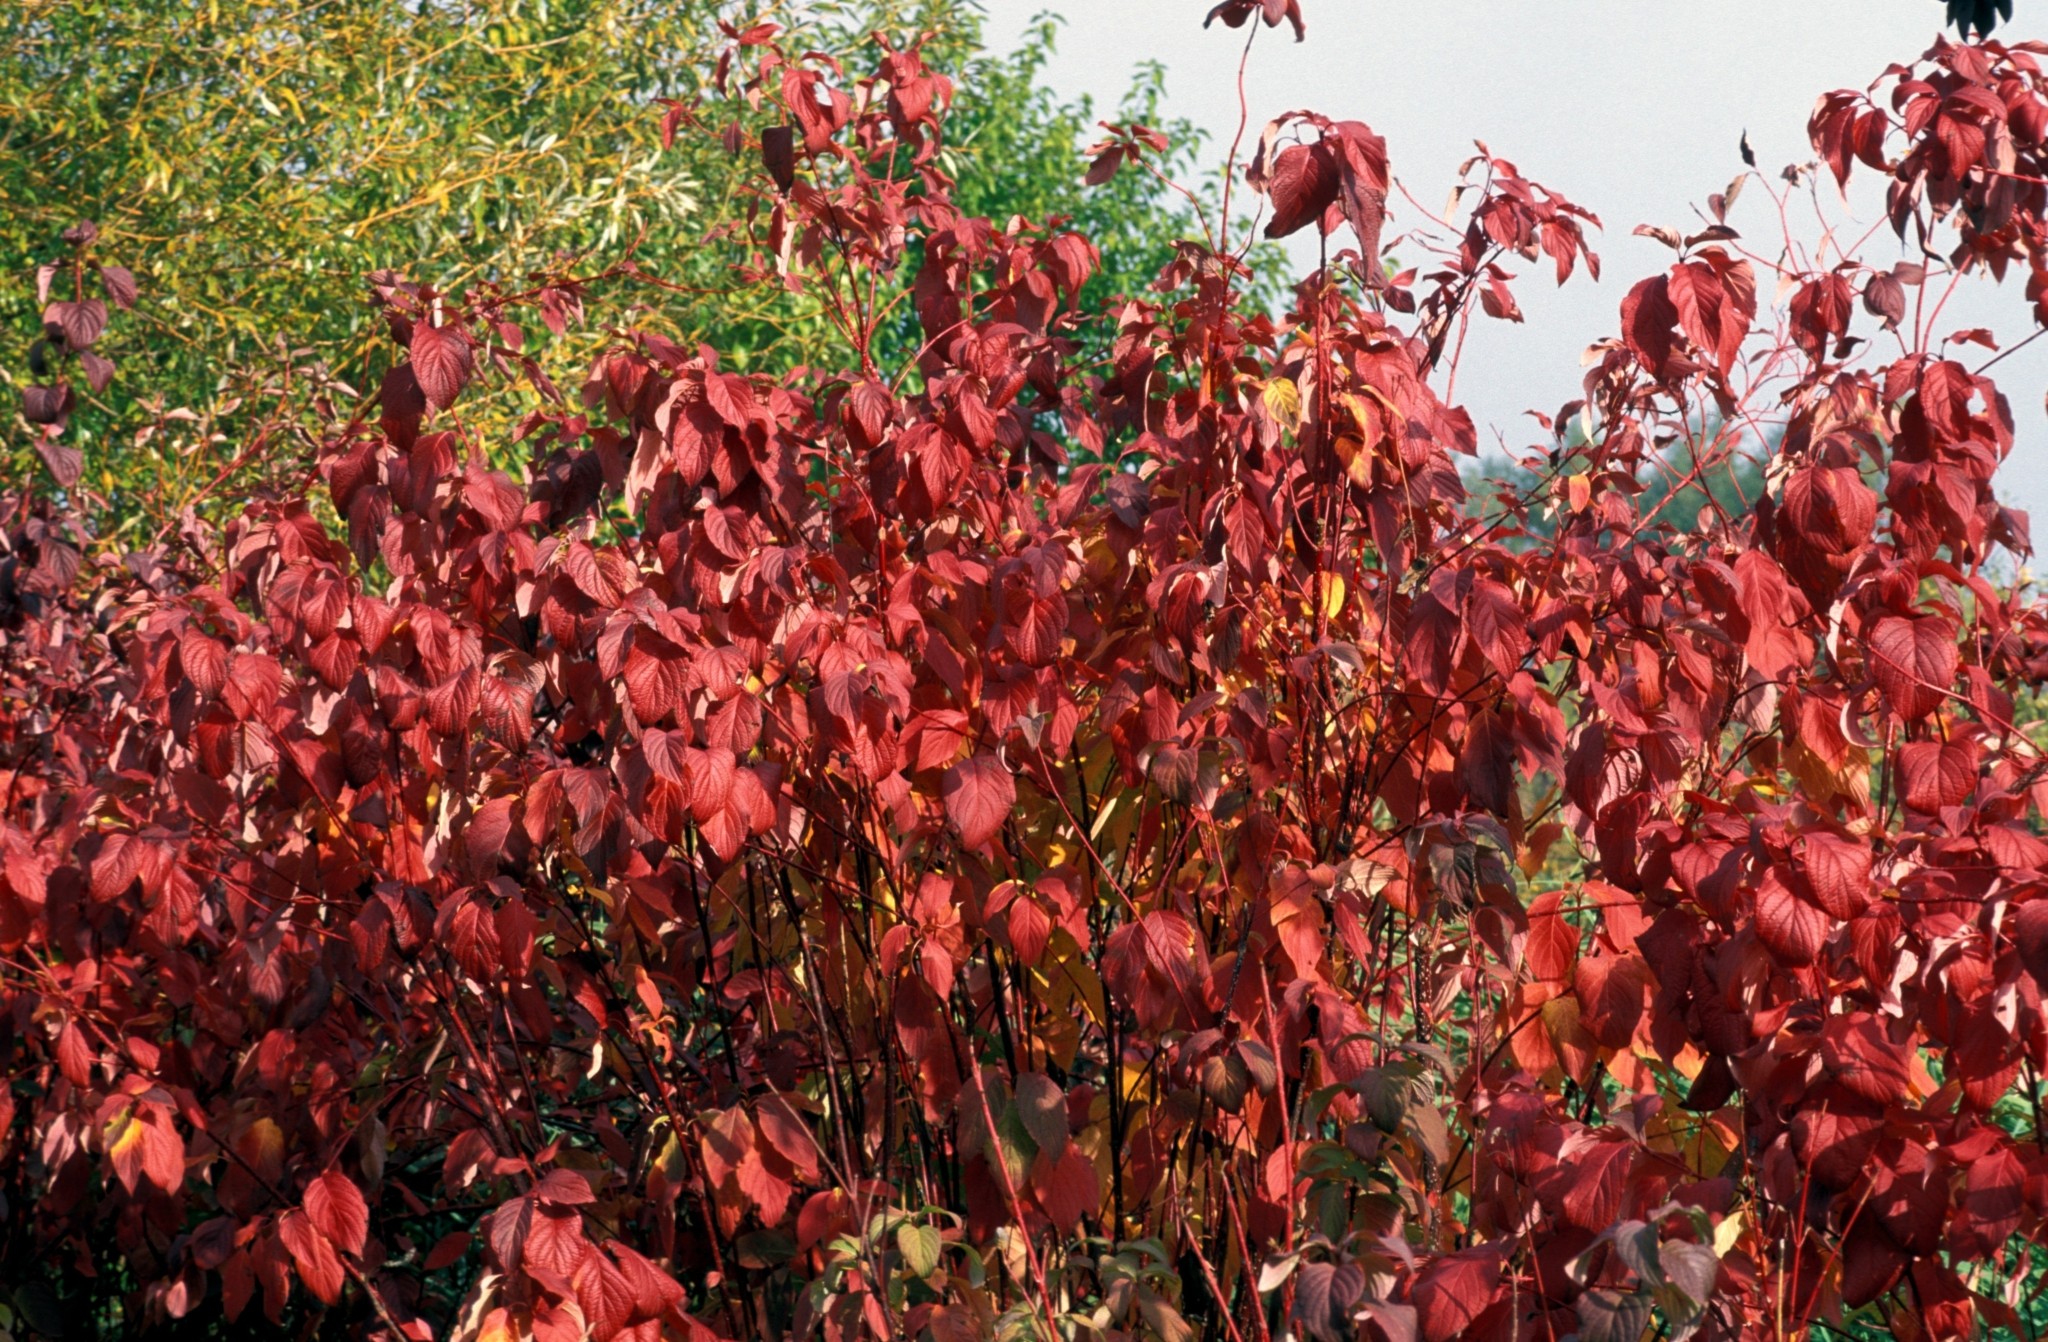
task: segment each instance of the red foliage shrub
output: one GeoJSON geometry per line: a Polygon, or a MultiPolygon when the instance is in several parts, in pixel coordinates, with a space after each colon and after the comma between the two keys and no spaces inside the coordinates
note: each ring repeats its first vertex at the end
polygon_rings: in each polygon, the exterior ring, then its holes
{"type": "MultiPolygon", "coordinates": [[[[1955,236],[1951,255],[1884,270],[1791,240],[1775,268],[1721,221],[1630,291],[1534,486],[1473,504],[1458,467],[1474,426],[1431,385],[1472,311],[1517,318],[1508,259],[1593,268],[1585,212],[1483,156],[1468,218],[1424,272],[1382,273],[1388,148],[1361,123],[1298,115],[1271,126],[1249,172],[1277,234],[1316,226],[1348,249],[1277,319],[1245,307],[1228,237],[1186,246],[1152,300],[1083,307],[1095,251],[1071,232],[959,216],[937,153],[949,86],[908,48],[852,81],[748,32],[727,59],[742,96],[781,110],[764,130],[758,267],[768,282],[817,287],[855,354],[845,371],[741,375],[649,332],[619,331],[581,392],[534,413],[523,476],[492,469],[459,412],[469,382],[520,370],[519,321],[580,316],[574,284],[466,298],[387,284],[397,361],[373,409],[327,435],[317,489],[115,561],[51,493],[14,499],[0,574],[1,1276],[61,1305],[116,1300],[128,1324],[256,1317],[393,1336],[678,1337],[1347,1337],[1778,1336],[1817,1319],[1940,1338],[2018,1323],[2048,1193],[2034,1076],[2044,1060],[2048,760],[2024,728],[2048,655],[2044,613],[1991,562],[2028,544],[1991,482],[2014,437],[2005,398],[1931,334],[1943,285],[2023,263],[2042,292],[2048,103],[2034,48],[1950,44],[1815,113],[1814,142],[1835,176],[1884,171],[1901,236],[1955,236]],[[1646,482],[1723,480],[1744,453],[1765,459],[1759,492],[1680,527],[1646,482]],[[1903,352],[1875,366],[1854,357],[1879,322],[1903,352]]],[[[83,359],[106,315],[71,302],[48,337],[83,359]]],[[[1131,168],[1151,132],[1112,129],[1097,169],[1131,168]]],[[[1219,5],[1227,23],[1300,21],[1294,3],[1219,5]]]]}

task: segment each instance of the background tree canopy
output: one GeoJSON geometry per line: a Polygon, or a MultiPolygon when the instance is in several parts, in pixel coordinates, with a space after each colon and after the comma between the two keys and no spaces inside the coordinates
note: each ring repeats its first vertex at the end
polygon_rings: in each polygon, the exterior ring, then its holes
{"type": "MultiPolygon", "coordinates": [[[[8,341],[0,377],[24,385],[40,309],[34,270],[68,252],[59,235],[81,218],[101,225],[94,253],[137,272],[140,306],[102,350],[124,367],[103,393],[79,386],[86,487],[104,496],[123,527],[176,516],[234,468],[224,502],[304,469],[305,448],[282,430],[322,390],[345,413],[392,359],[365,279],[385,268],[446,291],[492,282],[517,290],[533,272],[595,274],[628,257],[672,286],[659,313],[635,318],[686,342],[711,342],[742,369],[767,356],[807,363],[833,335],[806,297],[788,293],[766,303],[730,271],[744,250],[730,232],[750,207],[739,186],[755,165],[725,153],[714,125],[687,126],[663,149],[658,98],[698,106],[711,97],[721,21],[751,23],[754,14],[690,0],[487,0],[458,7],[399,0],[259,4],[244,0],[27,0],[0,13],[0,241],[13,263],[0,300],[8,341]]],[[[1189,207],[1151,174],[1127,171],[1100,188],[1084,188],[1079,146],[1097,135],[1095,108],[1057,98],[1037,80],[1056,33],[1048,20],[1012,55],[983,52],[980,16],[931,0],[866,0],[783,7],[767,17],[797,28],[811,48],[851,54],[876,29],[906,36],[931,30],[934,59],[961,72],[946,158],[966,210],[995,218],[1069,215],[1105,252],[1099,290],[1142,289],[1194,224],[1189,207]]],[[[524,386],[466,408],[485,427],[517,419],[536,399],[524,386]]],[[[1154,122],[1162,78],[1154,68],[1134,88],[1119,117],[1154,122]]],[[[585,362],[602,331],[539,353],[544,366],[564,372],[585,362]]],[[[28,467],[31,437],[10,413],[3,443],[7,470],[28,467]]],[[[1170,167],[1185,179],[1198,135],[1177,124],[1170,167]]]]}

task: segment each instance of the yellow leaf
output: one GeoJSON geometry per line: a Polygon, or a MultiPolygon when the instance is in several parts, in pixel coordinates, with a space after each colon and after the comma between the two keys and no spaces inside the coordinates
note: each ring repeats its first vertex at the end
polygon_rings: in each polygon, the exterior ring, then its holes
{"type": "Polygon", "coordinates": [[[1049,975],[1033,974],[1049,984],[1055,979],[1061,980],[1080,996],[1091,1021],[1099,1026],[1107,1024],[1107,1017],[1102,984],[1070,935],[1062,929],[1056,935],[1054,946],[1062,951],[1049,975]]]}
{"type": "Polygon", "coordinates": [[[1341,575],[1327,572],[1319,575],[1318,580],[1319,603],[1325,618],[1334,620],[1342,610],[1347,592],[1346,583],[1341,575]]]}
{"type": "Polygon", "coordinates": [[[1345,466],[1347,477],[1360,488],[1369,487],[1371,480],[1372,456],[1364,450],[1365,446],[1363,439],[1350,434],[1344,434],[1336,439],[1334,447],[1340,462],[1345,466]]]}
{"type": "Polygon", "coordinates": [[[258,1119],[246,1129],[241,1145],[244,1158],[264,1169],[273,1167],[282,1168],[285,1151],[285,1138],[280,1126],[267,1117],[258,1119]]]}
{"type": "Polygon", "coordinates": [[[1055,1016],[1038,1031],[1038,1042],[1042,1044],[1048,1056],[1064,1069],[1072,1070],[1082,1038],[1081,1022],[1071,1015],[1063,1013],[1055,1016]]]}
{"type": "Polygon", "coordinates": [[[1299,388],[1290,378],[1276,378],[1265,385],[1261,395],[1267,412],[1274,420],[1290,430],[1298,428],[1300,420],[1300,397],[1299,388]]]}
{"type": "Polygon", "coordinates": [[[1713,1245],[1716,1255],[1724,1257],[1734,1248],[1744,1229],[1744,1213],[1739,1209],[1724,1217],[1719,1225],[1715,1227],[1713,1245]]]}
{"type": "Polygon", "coordinates": [[[107,1148],[108,1157],[112,1161],[118,1161],[137,1150],[141,1145],[144,1134],[144,1124],[136,1119],[131,1109],[115,1121],[118,1131],[107,1148]]]}

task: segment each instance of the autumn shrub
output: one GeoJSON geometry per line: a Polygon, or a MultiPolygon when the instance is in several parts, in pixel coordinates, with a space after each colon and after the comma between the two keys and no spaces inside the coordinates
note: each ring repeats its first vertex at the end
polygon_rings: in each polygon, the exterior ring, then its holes
{"type": "MultiPolygon", "coordinates": [[[[2018,270],[2048,320],[2048,89],[2036,46],[1946,42],[1815,111],[1817,166],[1737,179],[1662,272],[1632,284],[1529,486],[1467,499],[1473,422],[1439,395],[1466,321],[1517,316],[1510,265],[1597,272],[1590,214],[1487,154],[1470,163],[1458,221],[1389,213],[1389,147],[1361,122],[1296,112],[1269,124],[1229,180],[1274,237],[1317,228],[1330,256],[1277,315],[1244,300],[1247,233],[1223,207],[1142,300],[1091,306],[1092,242],[1052,220],[970,218],[953,207],[942,147],[951,85],[911,45],[850,74],[749,30],[729,54],[737,137],[760,164],[748,237],[757,282],[814,294],[847,352],[844,366],[747,373],[630,324],[612,330],[578,398],[544,402],[518,428],[527,466],[498,471],[461,408],[566,294],[383,286],[393,356],[376,400],[321,425],[314,482],[119,551],[47,480],[16,491],[0,557],[0,1191],[1,1327],[428,1338],[1384,1339],[2034,1335],[2048,1185],[2039,1110],[2048,950],[2048,757],[2013,719],[2048,670],[2048,624],[2025,584],[2026,524],[1992,493],[2014,432],[2007,400],[1937,322],[1962,276],[2018,270]],[[1902,263],[1842,230],[1804,238],[1781,222],[1858,173],[1884,177],[1902,263]],[[1737,232],[1744,189],[1769,242],[1737,232]],[[906,313],[919,339],[885,360],[906,313]]],[[[81,238],[49,316],[52,358],[85,360],[120,282],[81,238]]],[[[1117,125],[1093,151],[1096,179],[1158,167],[1155,133],[1117,125]]],[[[1228,0],[1212,15],[1250,40],[1302,11],[1288,0],[1228,0]]],[[[73,468],[58,367],[38,413],[53,470],[73,468]]]]}

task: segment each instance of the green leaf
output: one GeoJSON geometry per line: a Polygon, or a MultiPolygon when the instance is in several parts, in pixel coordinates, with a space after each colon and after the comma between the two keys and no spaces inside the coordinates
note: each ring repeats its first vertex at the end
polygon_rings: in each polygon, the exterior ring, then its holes
{"type": "Polygon", "coordinates": [[[1068,1139],[1068,1121],[1065,1095],[1051,1078],[1041,1073],[1025,1073],[1016,1078],[1014,1103],[1023,1126],[1038,1151],[1056,1159],[1065,1149],[1068,1139]]]}
{"type": "Polygon", "coordinates": [[[998,1152],[1012,1183],[1021,1188],[1028,1178],[1031,1166],[1039,1151],[1017,1105],[1013,1103],[1004,1108],[997,1123],[996,1135],[998,1152]]]}
{"type": "Polygon", "coordinates": [[[937,1269],[942,1249],[941,1233],[934,1227],[907,1222],[897,1227],[896,1238],[898,1248],[911,1272],[921,1279],[928,1279],[937,1269]]]}

